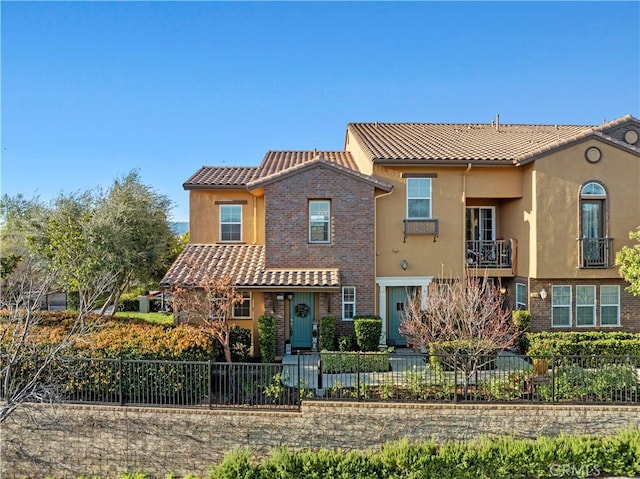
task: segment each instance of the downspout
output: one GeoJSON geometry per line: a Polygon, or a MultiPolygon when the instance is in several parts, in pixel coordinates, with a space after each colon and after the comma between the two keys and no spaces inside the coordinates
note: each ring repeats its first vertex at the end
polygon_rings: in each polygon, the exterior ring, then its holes
{"type": "Polygon", "coordinates": [[[257,200],[256,196],[253,196],[253,230],[254,238],[253,243],[254,245],[258,243],[257,233],[258,229],[257,224],[258,219],[257,216],[257,200]]]}
{"type": "Polygon", "coordinates": [[[387,329],[386,322],[387,319],[386,314],[386,310],[383,314],[381,307],[386,307],[386,305],[380,305],[380,293],[377,289],[377,236],[378,232],[377,225],[377,200],[380,198],[385,197],[393,193],[393,188],[391,191],[374,197],[374,286],[374,294],[376,298],[374,304],[377,310],[377,314],[383,319],[382,324],[382,333],[379,341],[386,346],[387,329]]]}
{"type": "Polygon", "coordinates": [[[464,268],[466,268],[467,249],[466,244],[466,199],[467,177],[473,165],[469,162],[463,174],[462,197],[462,239],[463,237],[462,246],[462,256],[463,260],[464,268]]]}

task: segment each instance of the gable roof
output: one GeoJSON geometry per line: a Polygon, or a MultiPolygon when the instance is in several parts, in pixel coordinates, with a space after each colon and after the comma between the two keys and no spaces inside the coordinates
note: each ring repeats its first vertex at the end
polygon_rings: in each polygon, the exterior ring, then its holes
{"type": "MultiPolygon", "coordinates": [[[[637,120],[629,115],[610,122],[599,126],[561,125],[481,124],[390,123],[350,123],[347,127],[347,131],[374,163],[391,165],[428,163],[447,164],[465,163],[496,164],[516,164],[576,141],[580,141],[588,136],[598,136],[616,144],[616,139],[606,135],[607,130],[622,123],[637,120]]],[[[622,142],[619,146],[623,146],[634,151],[635,147],[622,142]]]]}
{"type": "Polygon", "coordinates": [[[268,151],[259,167],[225,167],[203,166],[182,185],[184,189],[234,188],[256,188],[304,170],[317,165],[319,162],[326,166],[352,176],[360,180],[369,182],[374,186],[385,191],[391,191],[392,185],[360,172],[356,163],[348,151],[268,151]]]}
{"type": "Polygon", "coordinates": [[[334,289],[340,288],[339,270],[335,268],[286,268],[270,269],[265,267],[265,245],[231,245],[209,244],[189,244],[174,262],[160,283],[160,288],[168,288],[174,285],[180,285],[188,287],[197,286],[204,278],[213,276],[218,277],[229,275],[238,288],[244,288],[248,289],[266,287],[272,290],[282,289],[311,288],[334,289]]]}
{"type": "Polygon", "coordinates": [[[255,189],[275,182],[313,168],[318,167],[329,169],[350,177],[358,181],[362,181],[389,193],[394,187],[389,183],[383,181],[371,176],[363,174],[346,166],[340,165],[332,161],[330,161],[318,155],[314,160],[304,162],[288,168],[277,171],[270,175],[258,177],[247,184],[247,189],[255,189]]]}

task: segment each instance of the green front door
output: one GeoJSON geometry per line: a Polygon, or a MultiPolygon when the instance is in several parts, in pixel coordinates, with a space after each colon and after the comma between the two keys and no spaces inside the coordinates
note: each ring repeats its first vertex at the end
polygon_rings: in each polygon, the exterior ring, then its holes
{"type": "Polygon", "coordinates": [[[403,287],[389,287],[387,293],[388,318],[387,343],[394,346],[406,346],[406,339],[399,333],[399,328],[408,300],[408,293],[411,288],[403,287]]]}
{"type": "Polygon", "coordinates": [[[292,348],[311,348],[312,344],[312,327],[314,316],[314,293],[295,293],[290,303],[290,340],[292,348]]]}

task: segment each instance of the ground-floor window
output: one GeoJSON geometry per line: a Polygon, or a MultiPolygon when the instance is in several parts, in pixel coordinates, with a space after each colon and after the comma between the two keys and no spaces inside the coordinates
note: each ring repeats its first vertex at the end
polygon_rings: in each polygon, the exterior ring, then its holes
{"type": "Polygon", "coordinates": [[[616,285],[604,285],[600,287],[600,322],[602,326],[620,326],[620,287],[616,285]]]}
{"type": "Polygon", "coordinates": [[[551,323],[552,327],[573,327],[620,326],[620,286],[616,285],[578,285],[574,287],[567,285],[552,286],[552,316],[551,323]],[[572,320],[572,306],[575,310],[575,325],[572,320]],[[575,292],[575,303],[572,305],[572,296],[575,292]]]}
{"type": "Polygon", "coordinates": [[[527,310],[527,286],[523,283],[516,283],[516,294],[515,309],[520,310],[527,310]]]}
{"type": "Polygon", "coordinates": [[[596,287],[589,285],[578,285],[576,288],[576,326],[595,326],[596,322],[596,287]]]}
{"type": "Polygon", "coordinates": [[[571,305],[572,301],[571,294],[571,286],[561,285],[563,286],[552,286],[552,327],[571,327],[571,305]]]}
{"type": "Polygon", "coordinates": [[[233,318],[251,318],[251,296],[249,292],[243,292],[242,295],[243,299],[242,303],[238,303],[234,305],[233,312],[233,318]]]}
{"type": "Polygon", "coordinates": [[[353,320],[356,312],[356,288],[353,286],[346,286],[342,288],[342,320],[353,320]]]}

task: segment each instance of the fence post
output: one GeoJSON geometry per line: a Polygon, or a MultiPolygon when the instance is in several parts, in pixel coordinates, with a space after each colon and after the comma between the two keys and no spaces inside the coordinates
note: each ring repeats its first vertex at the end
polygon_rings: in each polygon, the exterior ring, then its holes
{"type": "Polygon", "coordinates": [[[551,393],[552,403],[555,403],[555,353],[552,353],[551,374],[551,393]]]}
{"type": "Polygon", "coordinates": [[[356,354],[356,395],[357,401],[360,401],[360,356],[361,352],[359,350],[356,354]]]}
{"type": "Polygon", "coordinates": [[[317,385],[317,390],[323,389],[323,382],[322,361],[322,357],[320,352],[319,354],[317,365],[318,369],[317,385]]]}
{"type": "Polygon", "coordinates": [[[454,375],[454,387],[453,391],[454,397],[454,402],[458,402],[457,385],[457,352],[454,352],[454,359],[453,363],[454,375]]]}
{"type": "Polygon", "coordinates": [[[298,404],[301,409],[301,363],[300,365],[301,357],[299,349],[296,353],[297,355],[297,371],[298,383],[297,387],[298,395],[298,404]]]}
{"type": "Polygon", "coordinates": [[[213,388],[212,381],[213,383],[212,368],[212,362],[210,358],[208,361],[208,395],[209,409],[212,409],[213,403],[213,388]]]}
{"type": "Polygon", "coordinates": [[[123,361],[121,355],[118,359],[118,363],[119,383],[119,401],[121,406],[124,406],[123,387],[123,361]]]}

